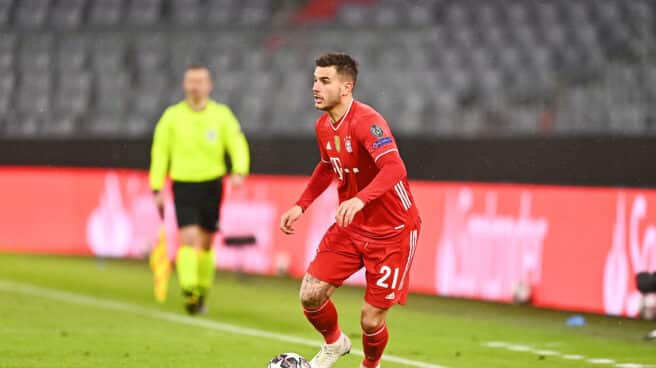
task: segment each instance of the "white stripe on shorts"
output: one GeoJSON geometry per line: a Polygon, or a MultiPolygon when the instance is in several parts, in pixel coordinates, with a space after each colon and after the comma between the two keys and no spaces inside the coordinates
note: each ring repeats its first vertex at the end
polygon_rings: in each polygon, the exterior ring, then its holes
{"type": "Polygon", "coordinates": [[[398,289],[401,290],[403,289],[405,279],[408,271],[412,262],[416,248],[417,238],[418,232],[416,229],[411,231],[410,236],[410,248],[408,257],[404,271],[398,289]]]}

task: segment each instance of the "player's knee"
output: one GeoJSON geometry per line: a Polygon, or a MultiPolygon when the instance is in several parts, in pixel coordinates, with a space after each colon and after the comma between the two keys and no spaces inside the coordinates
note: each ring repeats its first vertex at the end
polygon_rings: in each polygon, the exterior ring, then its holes
{"type": "Polygon", "coordinates": [[[327,298],[326,294],[317,289],[313,289],[301,288],[299,295],[301,303],[302,303],[303,307],[308,308],[318,308],[324,303],[327,298]]]}
{"type": "Polygon", "coordinates": [[[377,330],[381,327],[382,327],[384,323],[384,319],[373,316],[363,316],[361,320],[361,327],[363,331],[368,332],[372,332],[377,330]]]}
{"type": "Polygon", "coordinates": [[[367,308],[363,308],[361,315],[361,327],[363,331],[368,332],[372,332],[377,330],[384,325],[385,321],[385,310],[380,310],[367,308]]]}

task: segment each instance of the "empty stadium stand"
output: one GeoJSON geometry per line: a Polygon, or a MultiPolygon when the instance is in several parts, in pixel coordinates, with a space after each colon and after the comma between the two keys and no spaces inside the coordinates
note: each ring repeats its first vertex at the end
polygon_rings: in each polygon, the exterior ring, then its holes
{"type": "Polygon", "coordinates": [[[0,138],[148,138],[164,106],[181,98],[180,75],[186,64],[201,62],[213,67],[216,81],[215,99],[231,104],[248,135],[257,136],[312,136],[314,112],[310,92],[313,59],[320,53],[333,50],[351,52],[362,65],[356,96],[382,111],[399,136],[474,137],[572,135],[643,135],[656,133],[656,2],[645,0],[535,0],[425,0],[335,1],[334,13],[318,19],[297,17],[308,1],[233,0],[0,0],[0,138]]]}

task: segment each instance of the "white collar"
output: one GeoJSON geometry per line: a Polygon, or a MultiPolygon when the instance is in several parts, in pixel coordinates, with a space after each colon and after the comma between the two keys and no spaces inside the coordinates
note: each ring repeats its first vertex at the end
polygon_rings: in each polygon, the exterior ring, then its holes
{"type": "MultiPolygon", "coordinates": [[[[342,117],[340,119],[336,126],[330,120],[329,124],[334,131],[337,131],[346,118],[349,113],[354,101],[354,99],[352,99],[346,111],[342,117]]],[[[329,119],[332,120],[330,117],[329,115],[329,119]]]]}

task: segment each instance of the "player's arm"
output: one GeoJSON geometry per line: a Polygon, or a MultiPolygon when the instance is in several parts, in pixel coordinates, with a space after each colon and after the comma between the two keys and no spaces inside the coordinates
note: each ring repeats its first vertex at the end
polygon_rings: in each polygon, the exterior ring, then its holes
{"type": "Polygon", "coordinates": [[[281,216],[280,225],[280,229],[286,234],[292,234],[296,231],[293,226],[294,222],[298,220],[312,202],[322,194],[328,187],[331,183],[334,177],[331,164],[322,161],[317,164],[315,168],[308,184],[301,196],[294,206],[287,211],[281,216]]]}
{"type": "Polygon", "coordinates": [[[373,159],[379,170],[377,174],[368,185],[364,188],[353,198],[342,203],[338,209],[336,219],[339,226],[349,226],[355,216],[366,204],[379,197],[390,190],[401,180],[407,175],[407,171],[398,151],[395,140],[385,120],[377,119],[373,124],[362,124],[355,130],[355,136],[367,150],[373,159]]]}
{"type": "Polygon", "coordinates": [[[149,174],[149,180],[150,186],[155,194],[156,204],[161,215],[163,215],[163,198],[160,192],[164,184],[168,171],[170,156],[170,130],[169,125],[170,115],[166,110],[157,124],[154,132],[151,150],[151,160],[149,174]]]}
{"type": "Polygon", "coordinates": [[[328,155],[321,143],[319,139],[319,128],[315,126],[315,132],[317,139],[317,143],[320,155],[320,161],[315,168],[309,182],[301,196],[296,203],[304,212],[328,187],[332,182],[334,178],[334,175],[331,163],[328,155]]]}
{"type": "Polygon", "coordinates": [[[239,122],[231,110],[227,107],[227,112],[225,117],[224,132],[223,136],[226,148],[232,163],[232,178],[233,184],[240,185],[244,177],[248,175],[250,167],[250,155],[249,146],[245,136],[242,131],[239,122]]]}
{"type": "Polygon", "coordinates": [[[316,166],[310,179],[310,180],[300,198],[296,203],[304,212],[314,201],[317,198],[329,187],[333,180],[334,176],[333,170],[331,164],[322,160],[316,166]]]}
{"type": "Polygon", "coordinates": [[[398,152],[397,151],[387,153],[379,158],[376,162],[379,171],[372,181],[355,196],[365,204],[366,204],[382,195],[390,190],[407,175],[407,170],[398,152]]]}
{"type": "Polygon", "coordinates": [[[283,214],[280,221],[280,229],[286,234],[293,234],[295,230],[293,224],[304,212],[311,204],[317,198],[330,186],[334,178],[334,174],[330,162],[326,153],[319,143],[319,147],[321,158],[320,162],[316,166],[310,179],[304,191],[295,205],[283,214]]]}

